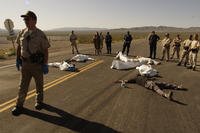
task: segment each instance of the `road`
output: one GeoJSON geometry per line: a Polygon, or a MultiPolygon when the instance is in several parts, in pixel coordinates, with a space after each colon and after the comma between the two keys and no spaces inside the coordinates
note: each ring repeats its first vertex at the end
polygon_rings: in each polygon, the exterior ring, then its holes
{"type": "MultiPolygon", "coordinates": [[[[101,56],[93,56],[92,46],[87,45],[80,50],[83,54],[87,54],[96,59],[96,61],[89,61],[85,63],[76,63],[76,67],[79,68],[79,72],[74,72],[60,71],[56,68],[50,68],[50,72],[45,78],[45,96],[45,107],[40,111],[34,110],[35,86],[33,81],[31,82],[28,96],[24,106],[25,110],[24,113],[17,117],[11,115],[11,110],[14,105],[18,90],[18,85],[20,74],[13,65],[14,60],[5,61],[0,63],[0,122],[0,133],[33,133],[37,132],[42,133],[69,133],[73,132],[90,133],[113,133],[117,132],[130,133],[200,133],[200,91],[199,87],[200,71],[199,65],[196,72],[178,66],[173,62],[163,62],[160,66],[152,66],[158,70],[161,77],[159,80],[169,82],[176,82],[177,84],[181,84],[186,88],[183,90],[172,90],[174,93],[174,100],[170,101],[162,97],[151,91],[137,85],[129,84],[127,88],[121,88],[119,84],[115,83],[116,80],[129,78],[137,73],[137,71],[133,69],[131,70],[121,71],[110,69],[113,58],[115,54],[109,56],[105,54],[101,56]]],[[[145,40],[139,40],[134,42],[134,46],[131,47],[131,55],[148,56],[148,47],[145,40]]],[[[70,49],[63,51],[50,53],[50,62],[65,60],[73,56],[70,49]]],[[[121,49],[121,45],[116,43],[113,47],[115,52],[121,49]]],[[[160,58],[160,46],[157,51],[160,58]]]]}

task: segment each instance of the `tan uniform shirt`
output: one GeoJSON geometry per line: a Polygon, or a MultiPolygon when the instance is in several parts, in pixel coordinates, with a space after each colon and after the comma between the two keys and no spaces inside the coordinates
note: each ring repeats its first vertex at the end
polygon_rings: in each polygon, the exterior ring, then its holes
{"type": "Polygon", "coordinates": [[[37,29],[31,32],[26,28],[27,29],[22,30],[18,35],[16,41],[17,44],[20,45],[21,49],[21,56],[25,57],[23,58],[27,58],[31,55],[29,54],[33,54],[39,52],[44,53],[44,50],[50,47],[50,45],[46,36],[44,33],[44,32],[37,28],[37,29]]]}
{"type": "Polygon", "coordinates": [[[72,43],[76,43],[77,37],[75,34],[71,34],[70,37],[70,42],[72,43]]]}
{"type": "Polygon", "coordinates": [[[170,46],[171,40],[170,38],[166,38],[166,37],[162,40],[161,44],[162,42],[163,47],[165,47],[170,46]]]}
{"type": "Polygon", "coordinates": [[[199,41],[195,40],[193,40],[191,44],[191,49],[199,49],[200,45],[199,41]]]}
{"type": "Polygon", "coordinates": [[[192,40],[188,39],[184,41],[183,44],[184,47],[190,47],[192,42],[192,40]]]}

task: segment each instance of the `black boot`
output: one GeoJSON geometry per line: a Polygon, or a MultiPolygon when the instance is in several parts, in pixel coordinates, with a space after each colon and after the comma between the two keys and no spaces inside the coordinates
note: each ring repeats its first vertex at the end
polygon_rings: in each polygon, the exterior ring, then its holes
{"type": "Polygon", "coordinates": [[[17,116],[18,116],[23,112],[24,108],[23,107],[15,106],[12,110],[12,115],[17,116]]]}
{"type": "Polygon", "coordinates": [[[41,102],[37,102],[35,105],[35,109],[37,110],[41,110],[42,109],[44,104],[41,102]]]}
{"type": "Polygon", "coordinates": [[[177,65],[177,66],[181,66],[181,62],[180,61],[177,65]]]}

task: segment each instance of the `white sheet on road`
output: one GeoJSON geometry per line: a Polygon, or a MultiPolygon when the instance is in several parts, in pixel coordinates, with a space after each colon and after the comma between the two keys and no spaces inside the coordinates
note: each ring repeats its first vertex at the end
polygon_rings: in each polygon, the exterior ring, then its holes
{"type": "Polygon", "coordinates": [[[134,62],[138,61],[142,64],[159,65],[161,63],[150,58],[142,57],[138,57],[135,59],[129,58],[125,55],[123,55],[121,51],[119,53],[118,51],[117,57],[116,55],[115,59],[118,59],[125,62],[134,62]]]}
{"type": "Polygon", "coordinates": [[[137,60],[142,64],[157,65],[161,64],[161,63],[150,58],[143,57],[139,57],[139,58],[133,60],[136,61],[137,60]]]}
{"type": "Polygon", "coordinates": [[[126,69],[137,68],[135,67],[142,65],[138,62],[133,62],[135,61],[129,62],[124,62],[120,60],[113,60],[111,67],[111,69],[117,69],[121,70],[126,69]]]}
{"type": "Polygon", "coordinates": [[[129,58],[125,55],[123,55],[121,51],[120,51],[115,58],[116,59],[118,59],[125,62],[132,62],[134,60],[129,58]]]}
{"type": "Polygon", "coordinates": [[[135,68],[139,71],[140,74],[148,77],[152,77],[158,75],[158,71],[157,70],[152,68],[151,65],[142,65],[138,67],[135,68]]]}
{"type": "Polygon", "coordinates": [[[47,64],[50,66],[55,67],[56,67],[63,71],[70,71],[70,68],[74,68],[76,66],[74,64],[70,64],[64,61],[62,62],[56,62],[47,64]]]}
{"type": "Polygon", "coordinates": [[[138,57],[134,59],[129,58],[125,55],[122,54],[122,52],[118,52],[117,56],[114,58],[119,60],[115,60],[112,62],[111,69],[121,69],[119,70],[125,69],[129,69],[137,67],[143,65],[150,65],[148,64],[155,65],[159,65],[160,63],[160,62],[150,59],[152,58],[138,57]]]}
{"type": "Polygon", "coordinates": [[[86,55],[81,54],[77,54],[77,55],[71,58],[71,61],[84,62],[90,60],[92,61],[96,60],[86,55]]]}

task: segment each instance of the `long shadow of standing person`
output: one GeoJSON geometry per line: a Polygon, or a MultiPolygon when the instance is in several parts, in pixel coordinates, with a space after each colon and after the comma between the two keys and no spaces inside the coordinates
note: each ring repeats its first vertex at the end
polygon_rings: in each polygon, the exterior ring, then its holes
{"type": "Polygon", "coordinates": [[[65,127],[74,131],[82,133],[119,133],[119,132],[102,124],[94,122],[89,121],[79,117],[73,115],[62,110],[47,104],[44,104],[43,107],[43,109],[47,110],[47,111],[55,113],[60,116],[55,116],[47,114],[40,112],[38,112],[25,108],[23,113],[32,117],[34,117],[44,121],[52,123],[59,126],[65,127]]]}

